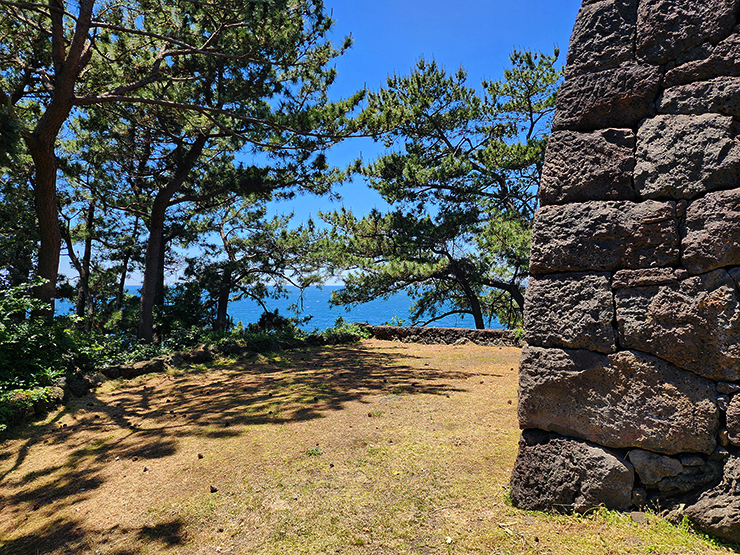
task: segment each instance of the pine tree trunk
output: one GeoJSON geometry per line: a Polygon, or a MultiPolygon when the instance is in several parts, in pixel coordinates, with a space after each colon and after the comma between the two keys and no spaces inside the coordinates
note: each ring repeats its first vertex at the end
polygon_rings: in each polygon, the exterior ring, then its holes
{"type": "Polygon", "coordinates": [[[217,313],[216,320],[214,324],[214,331],[226,331],[226,326],[228,315],[227,311],[228,307],[229,298],[231,290],[232,270],[228,266],[224,268],[222,276],[219,293],[217,308],[217,313]]]}

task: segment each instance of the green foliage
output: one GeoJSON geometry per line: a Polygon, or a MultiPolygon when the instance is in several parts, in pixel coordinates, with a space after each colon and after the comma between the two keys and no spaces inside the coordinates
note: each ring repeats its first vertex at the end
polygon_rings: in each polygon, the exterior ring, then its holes
{"type": "Polygon", "coordinates": [[[478,329],[490,324],[494,318],[511,328],[521,323],[524,283],[528,274],[529,239],[533,215],[537,205],[536,189],[541,171],[549,127],[561,74],[555,67],[557,55],[514,51],[503,81],[483,82],[484,95],[467,86],[463,69],[450,76],[434,62],[420,61],[410,77],[389,77],[386,88],[368,95],[368,105],[362,116],[367,126],[390,151],[367,165],[358,160],[351,170],[364,176],[393,208],[385,214],[375,210],[362,219],[345,210],[321,216],[333,226],[339,246],[332,252],[337,269],[347,272],[345,287],[333,296],[333,304],[357,304],[405,290],[414,300],[411,310],[412,323],[429,323],[451,314],[471,314],[478,329]]]}
{"type": "Polygon", "coordinates": [[[356,324],[345,321],[340,315],[335,321],[332,327],[330,327],[319,333],[327,343],[341,343],[354,342],[369,338],[372,336],[356,324]]]}
{"type": "Polygon", "coordinates": [[[30,411],[34,411],[37,403],[41,402],[48,401],[51,395],[51,388],[47,387],[34,387],[29,389],[18,389],[10,391],[4,391],[0,390],[0,433],[4,432],[10,423],[22,417],[30,411]]]}
{"type": "Polygon", "coordinates": [[[32,297],[32,289],[39,282],[10,288],[0,293],[0,391],[6,391],[52,385],[53,379],[74,368],[77,346],[69,318],[50,321],[40,318],[29,318],[30,311],[41,309],[44,305],[32,297]]]}

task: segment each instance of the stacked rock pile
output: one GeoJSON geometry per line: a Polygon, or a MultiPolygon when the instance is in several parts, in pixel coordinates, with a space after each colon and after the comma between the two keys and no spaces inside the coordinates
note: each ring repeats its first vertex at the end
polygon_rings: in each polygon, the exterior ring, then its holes
{"type": "Polygon", "coordinates": [[[584,0],[574,29],[567,60],[566,79],[559,96],[540,189],[541,207],[535,218],[525,316],[528,347],[524,349],[520,369],[519,419],[523,431],[510,494],[516,507],[583,511],[598,505],[621,509],[645,506],[686,506],[686,513],[702,530],[740,542],[740,139],[740,0],[584,0]]]}

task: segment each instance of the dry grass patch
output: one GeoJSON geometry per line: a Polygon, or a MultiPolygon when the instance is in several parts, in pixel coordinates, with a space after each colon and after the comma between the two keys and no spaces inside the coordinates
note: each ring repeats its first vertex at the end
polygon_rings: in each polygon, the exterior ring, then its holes
{"type": "Polygon", "coordinates": [[[515,510],[507,501],[507,486],[517,446],[516,400],[518,349],[474,346],[423,346],[367,340],[357,345],[297,350],[244,363],[226,361],[209,369],[143,377],[131,382],[109,382],[94,394],[36,424],[23,429],[2,444],[0,455],[0,550],[3,554],[70,553],[132,554],[179,553],[505,554],[522,553],[730,553],[730,549],[649,515],[644,523],[634,522],[629,516],[603,511],[583,517],[552,516],[515,510]]]}

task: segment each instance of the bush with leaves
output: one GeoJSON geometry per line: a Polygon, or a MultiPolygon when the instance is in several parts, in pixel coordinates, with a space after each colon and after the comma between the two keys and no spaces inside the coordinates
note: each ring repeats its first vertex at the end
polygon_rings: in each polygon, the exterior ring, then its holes
{"type": "Polygon", "coordinates": [[[0,292],[0,391],[5,391],[51,385],[55,378],[74,368],[78,349],[73,329],[73,317],[53,320],[28,317],[33,310],[42,310],[46,306],[32,298],[32,289],[38,283],[33,283],[11,288],[0,292]]]}

